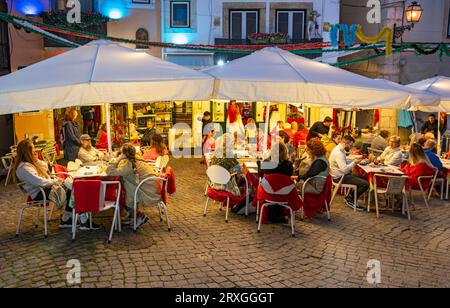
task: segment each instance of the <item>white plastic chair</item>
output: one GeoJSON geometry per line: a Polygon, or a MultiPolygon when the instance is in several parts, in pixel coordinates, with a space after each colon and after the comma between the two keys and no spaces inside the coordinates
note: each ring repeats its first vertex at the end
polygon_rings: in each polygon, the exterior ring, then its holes
{"type": "Polygon", "coordinates": [[[433,181],[436,175],[432,175],[434,176],[422,176],[417,179],[419,186],[419,190],[415,190],[411,189],[409,191],[410,198],[413,205],[414,201],[412,193],[415,192],[420,192],[423,198],[429,214],[431,217],[431,213],[428,200],[429,200],[429,192],[425,189],[424,188],[424,182],[428,180],[429,181],[431,181],[430,185],[430,189],[432,187],[433,181]]]}
{"type": "MultiPolygon", "coordinates": [[[[141,187],[147,182],[151,180],[158,181],[166,181],[168,180],[164,178],[154,177],[153,176],[142,180],[136,188],[134,194],[134,203],[133,232],[137,232],[137,216],[138,194],[141,187]]],[[[163,217],[162,214],[164,212],[168,230],[170,233],[171,229],[170,222],[168,216],[168,210],[166,204],[161,200],[158,204],[158,208],[160,216],[160,221],[163,221],[163,217]]]]}
{"type": "Polygon", "coordinates": [[[168,155],[163,155],[165,156],[159,156],[156,160],[148,161],[146,162],[152,167],[153,167],[158,174],[162,174],[160,173],[166,168],[168,164],[170,159],[168,155]]]}
{"type": "MultiPolygon", "coordinates": [[[[206,173],[210,181],[214,184],[225,185],[231,180],[232,176],[234,176],[237,174],[230,174],[226,169],[222,167],[217,165],[213,165],[208,168],[206,173]]],[[[248,189],[248,183],[246,178],[244,178],[246,183],[246,217],[248,214],[248,208],[249,204],[248,195],[249,194],[248,189]]],[[[229,197],[227,197],[226,206],[226,211],[225,222],[228,222],[229,204],[229,197]]],[[[210,198],[207,195],[204,211],[204,217],[206,216],[208,204],[210,198]]],[[[223,203],[222,206],[223,208],[223,203]]]]}
{"type": "MultiPolygon", "coordinates": [[[[301,194],[302,201],[303,200],[305,200],[305,195],[304,197],[306,185],[312,180],[315,179],[322,179],[326,181],[327,179],[327,177],[321,176],[316,176],[314,177],[308,178],[304,183],[302,187],[301,194]]],[[[326,207],[328,221],[331,221],[331,216],[329,206],[327,201],[325,198],[325,209],[326,207]]],[[[302,207],[301,212],[301,219],[305,218],[304,217],[304,210],[302,207]]],[[[323,191],[322,194],[327,192],[323,191]]],[[[327,187],[323,188],[326,189],[326,188],[327,187]]]]}
{"type": "Polygon", "coordinates": [[[4,169],[7,171],[7,177],[5,181],[5,187],[6,187],[11,179],[12,175],[14,160],[14,156],[13,152],[2,157],[1,158],[4,169]]]}
{"type": "MultiPolygon", "coordinates": [[[[379,219],[379,204],[378,195],[381,194],[385,196],[386,200],[388,200],[388,207],[389,205],[389,197],[391,196],[398,195],[402,196],[403,200],[402,209],[402,214],[404,214],[406,210],[408,216],[408,220],[411,220],[409,205],[405,187],[408,180],[408,176],[387,175],[383,174],[375,174],[373,178],[374,191],[375,195],[376,214],[379,219]],[[387,187],[377,187],[377,179],[381,178],[387,178],[388,180],[387,187]]],[[[368,211],[370,211],[370,203],[368,206],[368,211]]],[[[394,204],[392,204],[392,212],[394,209],[394,204]]]]}
{"type": "Polygon", "coordinates": [[[333,194],[330,203],[330,207],[333,202],[335,197],[339,190],[340,189],[344,189],[353,190],[354,192],[354,212],[358,211],[357,210],[357,199],[358,201],[357,191],[358,187],[356,185],[348,184],[343,184],[344,176],[342,176],[338,183],[335,183],[333,179],[332,183],[333,189],[333,194]]]}
{"type": "MultiPolygon", "coordinates": [[[[284,202],[272,201],[268,200],[261,206],[261,210],[257,211],[257,217],[259,213],[257,233],[258,232],[259,234],[261,230],[261,223],[264,211],[264,209],[272,205],[277,205],[289,210],[290,214],[291,233],[292,237],[295,237],[295,212],[289,204],[288,202],[284,202]]],[[[290,191],[289,192],[281,193],[272,193],[270,194],[287,195],[291,192],[290,191]]],[[[261,185],[259,186],[263,189],[265,188],[261,185]]],[[[259,203],[258,201],[257,208],[259,208],[259,203]]],[[[295,187],[292,189],[296,189],[295,187]]]]}
{"type": "Polygon", "coordinates": [[[440,199],[443,200],[444,194],[445,179],[443,178],[438,178],[439,173],[439,169],[435,169],[435,172],[432,183],[430,185],[428,197],[428,200],[430,200],[434,189],[435,189],[437,184],[440,184],[440,199]]]}
{"type": "Polygon", "coordinates": [[[23,216],[25,209],[32,208],[36,208],[37,213],[36,214],[36,223],[35,225],[36,229],[39,225],[40,215],[40,209],[43,208],[44,210],[44,237],[47,238],[48,236],[48,225],[47,227],[48,222],[51,218],[54,206],[53,204],[48,220],[47,217],[47,208],[49,205],[44,189],[39,187],[40,192],[43,196],[43,200],[37,201],[32,201],[31,197],[27,193],[23,187],[24,183],[18,183],[17,185],[24,194],[26,196],[27,200],[23,205],[20,212],[18,223],[16,229],[16,236],[19,236],[20,232],[20,228],[22,221],[23,216]]]}
{"type": "MultiPolygon", "coordinates": [[[[111,243],[112,238],[114,229],[118,230],[119,234],[121,232],[120,209],[121,181],[102,181],[101,186],[100,193],[98,197],[100,206],[99,212],[103,212],[112,209],[114,210],[114,214],[113,218],[110,232],[108,240],[108,244],[111,243]],[[116,199],[115,201],[105,201],[105,197],[106,191],[108,185],[117,185],[118,187],[116,199]]],[[[79,215],[76,212],[76,202],[72,214],[72,242],[74,242],[76,237],[76,227],[79,215]]],[[[92,229],[92,213],[89,213],[89,218],[92,229]]]]}

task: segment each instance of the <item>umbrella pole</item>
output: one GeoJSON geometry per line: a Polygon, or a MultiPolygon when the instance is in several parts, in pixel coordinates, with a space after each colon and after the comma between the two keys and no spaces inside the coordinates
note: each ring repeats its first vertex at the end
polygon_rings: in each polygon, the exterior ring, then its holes
{"type": "Polygon", "coordinates": [[[107,134],[108,148],[108,152],[111,153],[112,153],[111,133],[111,129],[110,114],[110,105],[111,104],[107,103],[105,105],[105,114],[106,122],[107,134]]]}
{"type": "Polygon", "coordinates": [[[438,111],[438,129],[437,136],[438,134],[437,139],[438,137],[437,146],[437,155],[440,156],[441,156],[442,149],[441,148],[441,135],[440,128],[441,130],[440,123],[440,114],[438,111]]]}
{"type": "Polygon", "coordinates": [[[265,129],[264,134],[265,132],[264,139],[264,151],[267,151],[268,149],[268,143],[269,127],[270,119],[269,121],[270,111],[270,102],[267,103],[266,112],[266,118],[265,129]]]}

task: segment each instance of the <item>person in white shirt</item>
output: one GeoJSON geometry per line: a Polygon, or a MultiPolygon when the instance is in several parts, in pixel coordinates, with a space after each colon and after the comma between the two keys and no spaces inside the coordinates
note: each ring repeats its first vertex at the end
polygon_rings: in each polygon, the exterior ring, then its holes
{"type": "Polygon", "coordinates": [[[78,158],[82,161],[83,164],[87,164],[91,163],[96,162],[104,158],[105,155],[94,147],[93,148],[91,141],[91,137],[86,134],[81,136],[81,147],[78,154],[78,158]]]}
{"type": "MultiPolygon", "coordinates": [[[[351,161],[347,159],[347,154],[352,148],[355,141],[353,137],[347,135],[343,137],[342,141],[335,147],[331,153],[329,160],[330,164],[330,174],[332,177],[334,182],[338,183],[343,176],[344,178],[342,182],[344,184],[356,185],[358,189],[357,190],[357,194],[358,198],[364,195],[365,192],[369,189],[369,185],[368,181],[364,178],[358,175],[352,173],[354,167],[362,161],[362,159],[358,159],[351,161]]],[[[346,205],[354,209],[354,200],[352,194],[348,194],[345,198],[346,205]]],[[[356,207],[359,211],[364,209],[356,204],[356,207]]]]}
{"type": "Polygon", "coordinates": [[[390,166],[395,166],[399,167],[401,165],[403,157],[400,146],[400,138],[397,136],[392,136],[389,140],[389,145],[384,151],[377,159],[380,163],[390,166]]]}

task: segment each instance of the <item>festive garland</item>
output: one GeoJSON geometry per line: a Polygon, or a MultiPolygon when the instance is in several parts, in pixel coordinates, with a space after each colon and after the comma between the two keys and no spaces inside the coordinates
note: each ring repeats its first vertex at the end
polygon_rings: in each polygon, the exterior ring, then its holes
{"type": "Polygon", "coordinates": [[[386,44],[386,56],[390,56],[392,55],[393,43],[392,45],[393,39],[393,31],[391,28],[385,27],[376,35],[372,37],[366,37],[362,31],[362,27],[359,26],[356,31],[356,35],[359,40],[365,43],[372,44],[379,42],[384,38],[385,38],[386,44]]]}
{"type": "Polygon", "coordinates": [[[109,18],[102,15],[103,14],[92,12],[81,12],[81,23],[67,23],[67,11],[63,10],[53,10],[51,11],[46,11],[41,13],[40,15],[46,23],[63,26],[71,28],[79,29],[83,29],[91,27],[96,27],[101,26],[108,22],[109,18]]]}

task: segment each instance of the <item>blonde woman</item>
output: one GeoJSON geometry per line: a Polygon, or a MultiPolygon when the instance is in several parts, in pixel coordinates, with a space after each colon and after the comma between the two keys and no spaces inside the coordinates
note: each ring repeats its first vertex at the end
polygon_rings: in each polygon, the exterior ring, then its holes
{"type": "MultiPolygon", "coordinates": [[[[123,145],[121,150],[121,154],[116,161],[107,168],[106,173],[111,176],[120,176],[123,178],[126,195],[126,207],[127,217],[129,218],[133,217],[134,207],[134,198],[135,190],[141,181],[149,177],[158,176],[155,170],[144,161],[144,160],[137,156],[135,147],[132,144],[128,143],[123,145]]],[[[157,204],[161,199],[161,183],[156,179],[155,181],[148,181],[141,186],[138,203],[139,202],[146,205],[157,204]]],[[[146,215],[138,212],[137,228],[138,227],[146,223],[149,219],[146,215]]]]}

